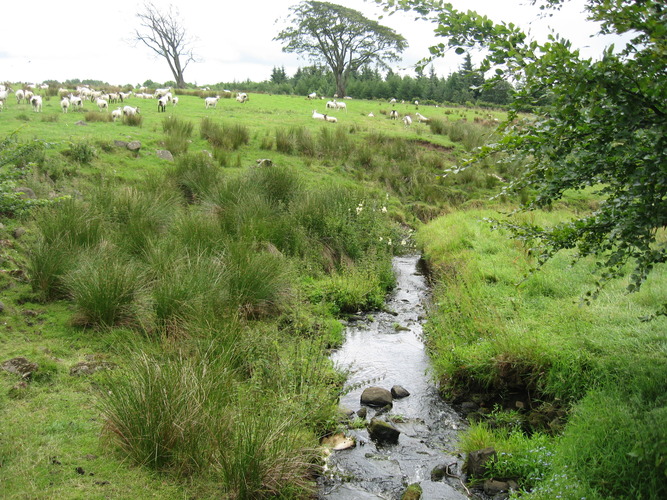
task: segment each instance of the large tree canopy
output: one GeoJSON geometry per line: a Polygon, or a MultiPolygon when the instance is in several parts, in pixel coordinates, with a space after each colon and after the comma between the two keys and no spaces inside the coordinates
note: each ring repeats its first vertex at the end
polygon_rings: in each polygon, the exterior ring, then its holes
{"type": "Polygon", "coordinates": [[[166,60],[173,75],[178,88],[185,88],[184,72],[188,64],[196,59],[192,48],[193,39],[189,38],[185,29],[182,24],[179,13],[171,5],[166,9],[161,9],[150,3],[144,3],[143,11],[136,13],[141,25],[135,31],[134,40],[143,43],[157,54],[166,60]]]}
{"type": "Polygon", "coordinates": [[[364,65],[372,63],[385,67],[387,61],[395,61],[399,59],[399,55],[407,46],[407,41],[393,30],[365,17],[358,11],[331,3],[309,0],[292,7],[288,21],[292,24],[280,32],[274,39],[284,43],[283,52],[302,54],[310,57],[313,62],[326,64],[332,71],[336,80],[337,93],[342,97],[346,94],[346,83],[351,72],[356,71],[364,65]]]}
{"type": "MultiPolygon", "coordinates": [[[[636,290],[655,266],[667,262],[667,249],[662,231],[667,224],[667,10],[663,0],[585,0],[588,18],[599,22],[603,34],[625,34],[631,41],[616,50],[611,46],[597,59],[582,58],[570,42],[555,35],[542,42],[531,40],[514,25],[495,22],[477,13],[456,11],[451,4],[428,0],[376,0],[391,8],[412,9],[437,23],[436,34],[445,38],[445,42],[431,48],[431,57],[442,57],[449,48],[460,54],[475,46],[488,50],[481,68],[512,79],[518,83],[510,118],[501,126],[502,139],[481,151],[482,156],[500,152],[505,160],[525,162],[524,173],[507,187],[508,192],[530,192],[533,196],[521,207],[528,210],[548,206],[569,191],[595,187],[604,198],[599,207],[591,213],[553,227],[520,226],[511,224],[517,235],[541,243],[541,261],[545,261],[561,249],[575,248],[579,256],[593,255],[597,258],[601,273],[600,285],[620,272],[629,262],[633,267],[629,289],[636,290]],[[533,110],[529,117],[519,113],[526,109],[533,110]]],[[[541,9],[557,8],[569,0],[542,0],[541,9]]]]}

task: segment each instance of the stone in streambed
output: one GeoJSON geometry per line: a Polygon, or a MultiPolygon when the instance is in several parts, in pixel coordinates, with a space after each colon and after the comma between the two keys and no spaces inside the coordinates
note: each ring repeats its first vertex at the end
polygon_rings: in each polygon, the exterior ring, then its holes
{"type": "Polygon", "coordinates": [[[361,396],[361,404],[376,407],[383,407],[389,404],[392,404],[393,399],[392,395],[390,391],[386,389],[374,386],[373,387],[369,387],[364,390],[361,396]]]}

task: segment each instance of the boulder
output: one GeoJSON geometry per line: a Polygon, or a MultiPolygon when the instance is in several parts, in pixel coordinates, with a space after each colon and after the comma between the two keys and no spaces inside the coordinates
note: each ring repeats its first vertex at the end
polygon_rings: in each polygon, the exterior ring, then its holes
{"type": "Polygon", "coordinates": [[[171,152],[167,150],[157,150],[156,153],[157,157],[166,160],[171,161],[175,160],[171,152]]]}
{"type": "Polygon", "coordinates": [[[400,431],[390,424],[377,418],[372,418],[368,426],[369,437],[376,442],[394,444],[398,443],[400,431]]]}
{"type": "Polygon", "coordinates": [[[114,369],[118,366],[115,363],[103,361],[88,361],[84,362],[80,362],[74,365],[70,369],[70,376],[81,376],[90,375],[98,371],[114,369]]]}
{"type": "Polygon", "coordinates": [[[483,485],[483,489],[485,494],[490,496],[494,496],[499,494],[508,492],[510,488],[508,482],[491,479],[487,479],[483,485]]]}
{"type": "Polygon", "coordinates": [[[392,404],[393,399],[392,395],[390,391],[379,387],[374,386],[365,389],[361,396],[361,404],[376,407],[383,407],[389,404],[392,404]]]}
{"type": "Polygon", "coordinates": [[[128,142],[126,141],[118,140],[114,140],[114,145],[118,147],[127,148],[128,142]]]}
{"type": "Polygon", "coordinates": [[[29,378],[32,374],[34,372],[38,370],[38,364],[29,361],[24,357],[17,357],[6,361],[2,363],[1,368],[7,372],[19,375],[23,378],[29,378]]]}
{"type": "Polygon", "coordinates": [[[471,476],[478,477],[482,477],[486,471],[485,464],[490,460],[497,460],[497,455],[496,450],[492,447],[487,447],[487,448],[470,452],[463,467],[464,472],[471,476]]]}
{"type": "Polygon", "coordinates": [[[15,193],[20,193],[20,197],[23,199],[35,199],[37,198],[33,190],[32,189],[27,187],[22,186],[20,187],[16,187],[14,190],[15,193]]]}
{"type": "Polygon", "coordinates": [[[366,419],[368,411],[367,408],[363,407],[362,406],[356,413],[358,417],[364,420],[366,419]]]}
{"type": "Polygon", "coordinates": [[[141,142],[139,141],[132,141],[127,144],[127,149],[133,152],[138,152],[141,148],[141,142]]]}
{"type": "Polygon", "coordinates": [[[410,394],[406,389],[399,385],[394,385],[391,389],[391,395],[396,399],[404,398],[409,396],[410,394]]]}

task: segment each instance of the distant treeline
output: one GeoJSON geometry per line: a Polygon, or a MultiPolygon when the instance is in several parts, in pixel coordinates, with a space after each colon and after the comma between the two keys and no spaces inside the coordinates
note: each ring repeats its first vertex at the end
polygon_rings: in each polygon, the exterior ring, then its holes
{"type": "MultiPolygon", "coordinates": [[[[384,76],[379,70],[366,67],[350,74],[347,86],[347,94],[357,99],[396,99],[410,102],[417,100],[424,103],[479,104],[486,103],[496,105],[510,104],[513,88],[510,83],[500,80],[490,87],[481,88],[485,80],[483,74],[473,68],[470,57],[466,57],[460,69],[446,77],[438,77],[432,68],[428,75],[418,71],[415,76],[401,76],[390,69],[384,76]]],[[[269,80],[261,82],[246,81],[221,82],[205,87],[213,91],[225,89],[274,94],[297,95],[307,95],[315,91],[322,96],[332,97],[336,91],[335,80],[330,70],[322,66],[308,66],[303,68],[298,68],[294,75],[289,78],[284,67],[274,67],[269,80]]],[[[108,83],[92,80],[75,80],[63,82],[67,86],[86,84],[96,87],[106,87],[108,83]]],[[[142,85],[150,88],[175,86],[175,82],[169,81],[162,83],[147,80],[142,85]]],[[[203,86],[189,83],[187,88],[198,89],[203,86]]],[[[45,82],[50,84],[58,82],[45,82]]]]}

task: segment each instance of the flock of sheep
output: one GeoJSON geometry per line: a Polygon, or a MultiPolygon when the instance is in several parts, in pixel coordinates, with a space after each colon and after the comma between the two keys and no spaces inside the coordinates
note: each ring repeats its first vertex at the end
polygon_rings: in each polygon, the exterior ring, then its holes
{"type": "MultiPolygon", "coordinates": [[[[157,99],[157,112],[165,112],[168,104],[175,106],[178,102],[178,97],[172,94],[171,88],[158,88],[152,93],[148,93],[146,87],[141,87],[135,92],[105,92],[91,89],[87,86],[79,86],[73,91],[62,88],[58,89],[58,95],[60,99],[60,106],[63,113],[67,113],[71,109],[81,109],[85,99],[95,103],[100,111],[108,111],[110,104],[124,103],[131,96],[142,99],[157,99]]],[[[42,96],[37,93],[37,86],[33,85],[14,91],[7,85],[0,85],[0,111],[3,109],[10,93],[14,93],[18,105],[22,102],[30,103],[34,112],[42,112],[42,96]]],[[[140,113],[140,108],[126,105],[111,111],[113,122],[124,116],[132,116],[140,113]]],[[[347,104],[337,100],[338,96],[334,94],[334,98],[326,103],[326,109],[343,110],[347,113],[347,104]]],[[[313,110],[312,118],[334,123],[338,121],[336,117],[313,110]]],[[[205,97],[204,102],[205,109],[216,108],[220,96],[211,97],[205,97]]],[[[236,100],[242,104],[249,100],[247,93],[241,92],[236,95],[236,100]]],[[[405,127],[409,127],[413,121],[411,115],[405,114],[402,119],[405,127]]],[[[418,123],[424,123],[430,120],[416,111],[415,115],[418,123]]],[[[400,116],[396,109],[392,109],[389,114],[389,119],[398,120],[400,116]]],[[[315,93],[307,95],[307,99],[324,99],[315,93]]],[[[48,89],[48,85],[43,85],[38,88],[42,90],[48,89]]],[[[391,99],[389,104],[396,105],[396,99],[391,99]]],[[[350,96],[346,96],[342,99],[351,100],[350,96]]],[[[375,116],[371,111],[367,117],[375,116]]],[[[419,102],[415,101],[414,105],[418,106],[419,102]]]]}

